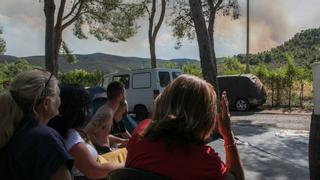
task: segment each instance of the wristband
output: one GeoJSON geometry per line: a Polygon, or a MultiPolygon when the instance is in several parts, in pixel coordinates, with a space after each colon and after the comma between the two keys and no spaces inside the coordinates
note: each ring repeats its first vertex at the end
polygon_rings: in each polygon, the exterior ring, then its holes
{"type": "Polygon", "coordinates": [[[223,146],[226,148],[235,147],[237,145],[235,141],[234,143],[226,145],[223,146]]]}

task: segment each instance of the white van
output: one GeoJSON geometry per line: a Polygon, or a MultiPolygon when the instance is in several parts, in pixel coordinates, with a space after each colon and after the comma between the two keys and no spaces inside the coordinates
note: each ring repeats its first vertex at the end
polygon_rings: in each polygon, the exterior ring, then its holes
{"type": "Polygon", "coordinates": [[[109,74],[105,76],[104,81],[104,87],[107,87],[108,84],[113,81],[118,81],[124,84],[126,91],[126,98],[128,102],[129,106],[129,112],[135,113],[137,120],[141,120],[146,118],[151,110],[154,98],[161,92],[162,92],[166,85],[170,83],[175,78],[182,74],[182,71],[178,69],[158,68],[154,68],[150,69],[143,69],[128,71],[124,71],[116,73],[109,74]]]}

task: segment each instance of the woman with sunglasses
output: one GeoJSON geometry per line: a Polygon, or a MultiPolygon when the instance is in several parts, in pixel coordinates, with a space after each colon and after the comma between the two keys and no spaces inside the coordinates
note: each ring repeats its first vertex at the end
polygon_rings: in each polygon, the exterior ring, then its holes
{"type": "Polygon", "coordinates": [[[71,174],[69,170],[72,166],[72,160],[65,148],[61,136],[54,130],[46,125],[51,118],[59,114],[59,109],[60,103],[58,81],[53,75],[46,71],[40,70],[33,70],[20,73],[13,79],[7,92],[0,94],[0,177],[11,179],[71,179],[71,174]]]}

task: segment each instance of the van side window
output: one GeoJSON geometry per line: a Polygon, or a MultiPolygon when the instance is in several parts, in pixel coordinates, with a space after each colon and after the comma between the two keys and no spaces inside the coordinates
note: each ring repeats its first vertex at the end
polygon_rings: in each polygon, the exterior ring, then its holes
{"type": "Polygon", "coordinates": [[[159,72],[159,76],[160,84],[161,87],[164,87],[170,83],[170,76],[169,72],[159,72]]]}
{"type": "Polygon", "coordinates": [[[126,75],[118,75],[113,77],[112,80],[115,81],[121,82],[125,87],[125,89],[128,89],[129,87],[130,81],[130,77],[127,73],[126,75]]]}
{"type": "Polygon", "coordinates": [[[151,73],[149,72],[145,72],[147,73],[139,73],[133,74],[132,83],[132,87],[133,89],[137,89],[150,88],[151,86],[151,73]]]}
{"type": "Polygon", "coordinates": [[[181,75],[181,72],[172,72],[172,78],[174,79],[181,75]]]}

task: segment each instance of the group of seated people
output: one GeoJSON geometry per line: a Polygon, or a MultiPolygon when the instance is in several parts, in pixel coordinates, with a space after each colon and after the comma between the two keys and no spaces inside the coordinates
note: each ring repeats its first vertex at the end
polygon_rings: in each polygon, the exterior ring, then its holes
{"type": "Polygon", "coordinates": [[[181,75],[168,85],[162,93],[155,99],[152,111],[152,117],[139,123],[132,135],[126,131],[121,123],[122,117],[126,114],[128,107],[125,97],[125,90],[122,84],[118,82],[113,82],[108,85],[107,90],[108,100],[92,114],[92,102],[86,89],[78,85],[58,85],[58,81],[51,73],[41,70],[24,71],[17,75],[11,82],[7,92],[1,93],[0,98],[0,176],[10,179],[104,179],[111,171],[125,167],[138,169],[157,174],[172,179],[244,179],[243,171],[230,123],[230,116],[226,94],[222,93],[221,102],[221,113],[217,113],[216,95],[212,85],[201,79],[190,75],[181,75]],[[226,156],[226,163],[222,161],[217,153],[207,144],[216,125],[223,138],[226,156]]]}

